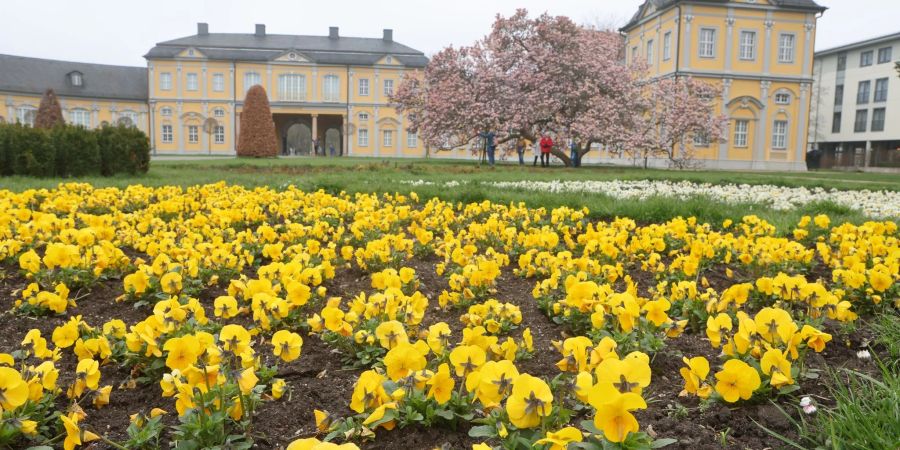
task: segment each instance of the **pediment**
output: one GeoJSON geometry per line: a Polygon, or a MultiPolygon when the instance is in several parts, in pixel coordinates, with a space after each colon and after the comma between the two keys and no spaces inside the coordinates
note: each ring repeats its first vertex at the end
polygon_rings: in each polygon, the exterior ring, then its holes
{"type": "Polygon", "coordinates": [[[204,58],[207,56],[198,49],[194,47],[188,47],[181,51],[177,56],[183,58],[204,58]]]}
{"type": "Polygon", "coordinates": [[[308,57],[299,51],[295,49],[290,49],[284,52],[273,58],[273,61],[283,62],[304,63],[312,62],[312,60],[308,57]]]}
{"type": "Polygon", "coordinates": [[[385,55],[375,63],[378,65],[401,66],[404,65],[399,61],[397,57],[393,55],[385,55]]]}

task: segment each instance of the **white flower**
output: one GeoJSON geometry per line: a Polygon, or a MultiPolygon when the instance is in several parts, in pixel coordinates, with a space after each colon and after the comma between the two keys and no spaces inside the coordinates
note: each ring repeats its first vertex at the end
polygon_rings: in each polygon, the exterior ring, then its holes
{"type": "Polygon", "coordinates": [[[800,401],[800,405],[803,410],[807,415],[811,415],[817,411],[817,408],[813,402],[812,398],[808,396],[803,396],[800,401]]]}
{"type": "Polygon", "coordinates": [[[857,352],[857,358],[863,360],[867,360],[871,359],[871,355],[869,351],[864,349],[857,352]]]}

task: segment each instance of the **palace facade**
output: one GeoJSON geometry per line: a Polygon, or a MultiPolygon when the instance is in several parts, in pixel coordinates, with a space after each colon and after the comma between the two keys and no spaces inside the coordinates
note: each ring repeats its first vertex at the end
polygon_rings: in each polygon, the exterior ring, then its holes
{"type": "Polygon", "coordinates": [[[728,117],[728,135],[717,143],[698,137],[684,145],[693,145],[697,160],[708,168],[778,170],[805,170],[816,26],[818,16],[827,9],[810,0],[646,0],[622,31],[626,36],[626,61],[645,61],[654,77],[672,77],[689,76],[716,84],[722,92],[717,107],[718,112],[728,117]]]}
{"type": "Polygon", "coordinates": [[[309,36],[268,34],[265,25],[257,24],[252,34],[211,33],[207,24],[199,23],[195,35],[159,43],[146,54],[147,68],[98,65],[0,55],[0,98],[6,99],[6,120],[32,124],[42,93],[50,87],[59,95],[67,122],[89,127],[126,120],[149,134],[154,154],[234,154],[245,92],[253,85],[263,85],[269,98],[282,154],[302,155],[321,154],[372,156],[423,156],[426,148],[416,134],[407,131],[408,121],[389,104],[389,97],[407,72],[423,68],[429,61],[422,52],[394,41],[392,30],[385,30],[381,38],[341,37],[338,27],[331,27],[327,36],[309,36]]]}

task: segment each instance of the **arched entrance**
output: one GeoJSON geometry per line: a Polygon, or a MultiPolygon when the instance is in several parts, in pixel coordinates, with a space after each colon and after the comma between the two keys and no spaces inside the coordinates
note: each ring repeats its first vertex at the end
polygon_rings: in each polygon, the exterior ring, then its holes
{"type": "Polygon", "coordinates": [[[331,149],[334,148],[334,156],[342,156],[342,146],[341,133],[339,129],[335,127],[333,127],[326,130],[325,137],[325,151],[327,155],[331,156],[331,149]]]}
{"type": "Polygon", "coordinates": [[[286,136],[286,143],[288,155],[309,155],[311,147],[311,131],[308,125],[304,123],[295,123],[288,128],[286,136]]]}

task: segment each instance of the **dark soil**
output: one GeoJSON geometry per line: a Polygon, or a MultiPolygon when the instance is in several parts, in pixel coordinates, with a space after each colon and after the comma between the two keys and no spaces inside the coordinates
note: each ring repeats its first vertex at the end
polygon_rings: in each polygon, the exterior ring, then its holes
{"type": "MultiPolygon", "coordinates": [[[[652,360],[653,380],[645,394],[650,408],[637,414],[641,429],[656,437],[679,439],[673,449],[753,449],[780,448],[782,444],[756,425],[754,421],[791,438],[797,432],[778,409],[766,401],[734,407],[718,404],[702,409],[696,398],[679,397],[684,383],[679,374],[683,356],[705,356],[714,364],[718,355],[702,333],[685,335],[668,341],[668,347],[652,360]]],[[[317,434],[312,409],[325,410],[337,416],[351,415],[348,406],[354,383],[361,371],[344,369],[339,356],[316,336],[305,336],[301,358],[289,364],[280,363],[278,376],[288,382],[288,390],[281,400],[264,402],[257,411],[252,432],[258,448],[282,448],[292,440],[317,434]]],[[[89,325],[98,327],[115,317],[131,325],[151,314],[150,307],[135,308],[132,304],[114,301],[122,292],[122,280],[101,281],[64,315],[36,318],[19,316],[8,312],[28,281],[20,276],[16,264],[0,265],[0,325],[0,352],[10,352],[18,348],[23,337],[31,328],[38,328],[49,342],[54,327],[66,322],[71,315],[81,315],[89,325]]],[[[519,370],[550,379],[560,372],[555,366],[560,356],[550,342],[565,338],[565,329],[551,321],[539,309],[531,294],[535,282],[514,275],[508,266],[499,278],[496,299],[520,306],[524,322],[511,334],[516,337],[527,327],[533,333],[535,350],[533,358],[517,362],[519,370]]],[[[121,384],[129,378],[130,369],[113,363],[102,368],[101,385],[113,384],[114,388],[109,405],[99,410],[87,406],[88,417],[83,424],[118,441],[124,437],[130,414],[157,407],[174,412],[174,400],[162,397],[158,383],[129,389],[121,384]]],[[[391,431],[378,430],[376,440],[358,443],[363,449],[469,449],[477,440],[468,437],[467,429],[409,428],[391,431]]],[[[419,290],[432,301],[422,327],[441,321],[450,324],[455,339],[461,339],[463,325],[458,318],[465,310],[437,308],[437,297],[447,286],[446,279],[435,274],[436,257],[410,259],[406,264],[415,269],[420,282],[419,290]]],[[[845,337],[836,326],[830,325],[829,331],[836,337],[822,353],[809,355],[808,362],[812,368],[844,367],[873,372],[875,365],[857,359],[855,352],[866,345],[871,337],[861,332],[845,337]]],[[[369,275],[355,267],[338,269],[336,277],[326,283],[329,295],[350,299],[360,292],[373,292],[369,275]]],[[[775,400],[783,409],[794,415],[798,414],[797,403],[801,395],[813,395],[819,403],[828,404],[827,375],[818,380],[803,380],[799,391],[775,400]]],[[[69,348],[57,366],[61,370],[60,386],[68,384],[77,361],[69,348]]],[[[722,272],[716,268],[703,273],[717,290],[735,281],[714,275],[722,272]]],[[[213,286],[200,295],[201,301],[211,310],[212,299],[223,293],[223,286],[213,286]]],[[[637,271],[631,274],[644,290],[656,284],[651,275],[637,271]]],[[[165,423],[174,424],[176,415],[168,414],[165,423]]],[[[64,396],[60,401],[61,409],[66,406],[64,396]]],[[[89,448],[96,450],[104,447],[95,445],[89,448]]],[[[815,272],[811,279],[823,275],[815,272]]]]}

